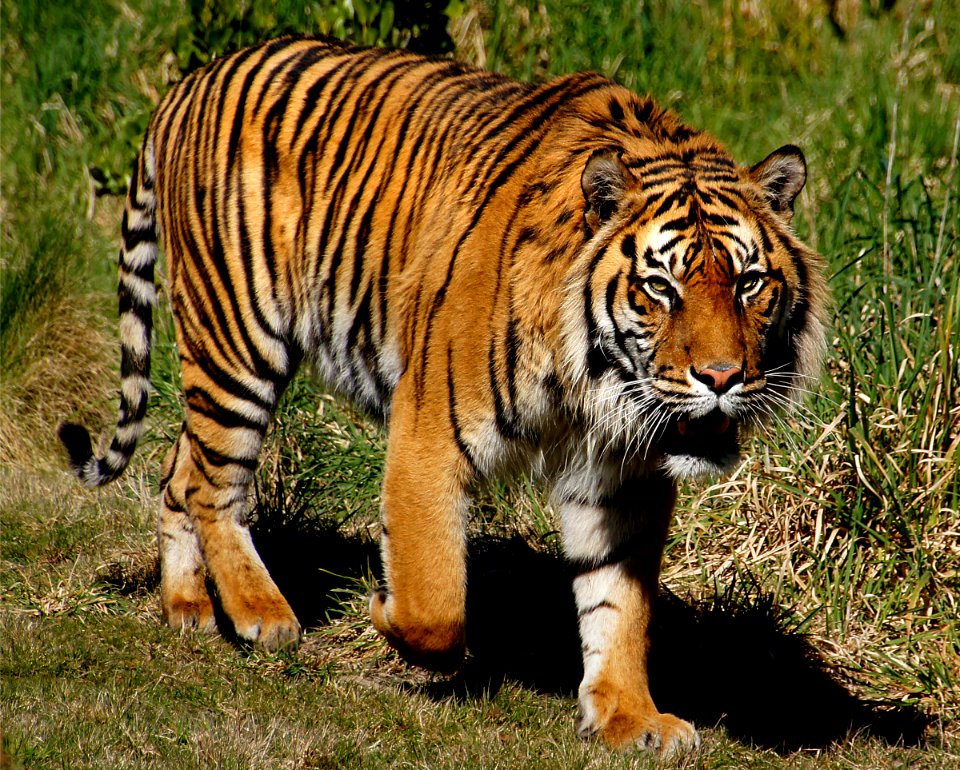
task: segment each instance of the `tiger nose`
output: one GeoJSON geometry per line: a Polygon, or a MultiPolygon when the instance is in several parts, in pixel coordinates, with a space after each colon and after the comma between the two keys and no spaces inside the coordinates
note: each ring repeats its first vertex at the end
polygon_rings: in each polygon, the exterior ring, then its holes
{"type": "Polygon", "coordinates": [[[691,373],[694,378],[705,384],[718,394],[724,393],[743,380],[743,374],[741,368],[728,364],[712,364],[708,367],[698,370],[692,366],[691,373]]]}

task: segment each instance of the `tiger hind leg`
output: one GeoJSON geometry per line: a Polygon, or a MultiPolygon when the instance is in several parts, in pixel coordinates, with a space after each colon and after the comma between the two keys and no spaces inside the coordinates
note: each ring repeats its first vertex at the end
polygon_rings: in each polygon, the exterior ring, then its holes
{"type": "MultiPolygon", "coordinates": [[[[298,645],[301,631],[297,618],[273,580],[255,548],[248,525],[248,515],[255,471],[264,435],[276,398],[262,399],[258,406],[250,401],[252,391],[246,391],[243,399],[216,387],[198,366],[184,360],[183,377],[187,400],[186,430],[181,440],[173,480],[183,485],[185,507],[202,555],[207,574],[214,583],[220,606],[232,623],[238,636],[272,651],[298,645]]],[[[181,549],[182,563],[173,562],[175,575],[172,579],[199,592],[199,579],[185,580],[186,573],[198,565],[181,549]]],[[[279,387],[264,380],[260,392],[278,393],[279,387]]]]}
{"type": "Polygon", "coordinates": [[[184,430],[169,452],[163,467],[162,497],[159,509],[157,526],[161,581],[161,608],[165,620],[172,629],[195,629],[205,632],[215,632],[216,626],[213,603],[206,586],[206,568],[195,528],[186,508],[186,494],[191,465],[189,440],[184,430]]]}

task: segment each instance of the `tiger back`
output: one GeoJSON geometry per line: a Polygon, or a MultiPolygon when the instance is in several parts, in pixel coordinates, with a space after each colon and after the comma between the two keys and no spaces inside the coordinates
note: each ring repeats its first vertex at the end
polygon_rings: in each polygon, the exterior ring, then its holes
{"type": "Polygon", "coordinates": [[[692,725],[655,709],[646,684],[647,631],[665,537],[680,478],[721,472],[735,463],[743,436],[777,409],[787,408],[820,363],[826,296],[822,259],[796,239],[788,223],[807,171],[800,150],[786,146],[752,169],[735,163],[719,143],[602,76],[583,72],[533,86],[456,63],[385,49],[355,49],[333,41],[283,38],[217,60],[175,85],[153,115],[127,196],[120,253],[121,408],[113,443],[99,458],[85,428],[68,423],[59,428],[75,470],[90,487],[121,474],[141,434],[147,399],[158,234],[162,234],[185,396],[184,429],[165,461],[158,526],[163,614],[173,628],[215,629],[211,577],[219,605],[239,636],[276,650],[300,640],[300,624],[255,550],[247,525],[249,493],[266,430],[283,389],[305,359],[331,388],[385,419],[389,433],[383,495],[382,549],[386,585],[370,599],[373,624],[407,660],[443,671],[456,667],[465,649],[466,518],[471,492],[481,481],[521,468],[542,477],[561,521],[565,553],[573,568],[584,660],[579,731],[617,745],[637,744],[667,752],[697,744],[692,725]]]}

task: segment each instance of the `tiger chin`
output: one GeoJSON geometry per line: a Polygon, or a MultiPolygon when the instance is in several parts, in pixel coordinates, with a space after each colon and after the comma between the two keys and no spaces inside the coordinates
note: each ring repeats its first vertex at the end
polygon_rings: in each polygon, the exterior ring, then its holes
{"type": "Polygon", "coordinates": [[[184,428],[164,461],[158,520],[162,614],[174,629],[215,630],[214,601],[239,637],[273,650],[298,644],[301,625],[256,552],[247,524],[249,496],[264,436],[282,392],[302,361],[310,361],[329,386],[385,420],[389,434],[382,495],[384,585],[370,600],[372,623],[409,661],[441,670],[456,669],[466,649],[466,518],[476,485],[519,466],[543,480],[561,524],[564,553],[571,566],[583,656],[578,732],[616,746],[642,746],[665,754],[698,745],[692,725],[656,709],[647,687],[648,630],[678,479],[724,473],[737,462],[744,435],[809,389],[822,355],[827,293],[823,259],[799,241],[790,227],[793,205],[807,178],[803,154],[787,145],[752,167],[741,165],[714,139],[600,75],[585,72],[531,85],[450,61],[313,39],[283,38],[218,59],[174,86],[153,115],[132,177],[121,226],[119,285],[121,361],[120,414],[111,444],[99,455],[84,427],[67,422],[58,429],[77,475],[92,488],[122,474],[144,429],[160,232],[180,356],[185,408],[184,428]]]}

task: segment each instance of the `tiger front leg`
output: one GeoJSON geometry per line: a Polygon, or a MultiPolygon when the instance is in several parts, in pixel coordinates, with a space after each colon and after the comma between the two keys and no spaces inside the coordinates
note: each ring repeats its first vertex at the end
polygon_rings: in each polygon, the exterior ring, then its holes
{"type": "Polygon", "coordinates": [[[579,689],[579,734],[584,738],[597,737],[609,745],[620,748],[636,745],[665,755],[699,746],[699,736],[690,723],[657,710],[649,692],[647,666],[650,615],[657,589],[660,563],[675,496],[673,483],[659,477],[621,484],[613,494],[601,499],[577,499],[573,494],[559,500],[565,551],[575,570],[574,589],[583,654],[584,677],[579,689]]]}
{"type": "Polygon", "coordinates": [[[468,499],[464,487],[464,461],[448,424],[430,421],[431,413],[417,409],[413,399],[404,398],[405,383],[401,382],[392,406],[383,492],[383,525],[381,548],[387,587],[379,589],[371,598],[370,607],[373,625],[407,661],[434,670],[451,671],[461,663],[465,648],[466,545],[465,518],[468,499]]]}

